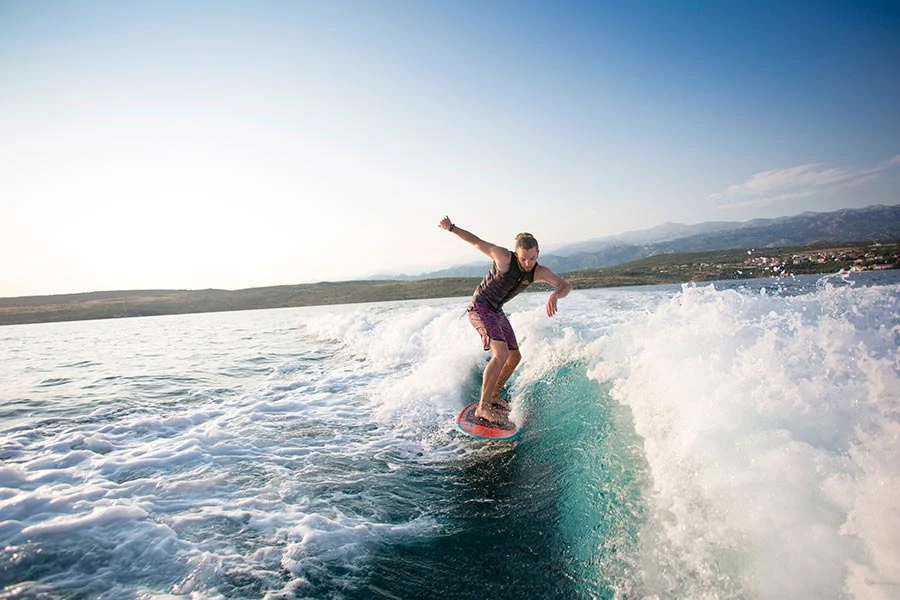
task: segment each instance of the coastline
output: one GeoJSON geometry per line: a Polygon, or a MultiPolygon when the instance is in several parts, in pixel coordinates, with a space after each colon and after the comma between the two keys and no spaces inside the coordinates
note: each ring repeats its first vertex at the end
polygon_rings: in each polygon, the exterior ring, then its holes
{"type": "MultiPolygon", "coordinates": [[[[241,289],[107,291],[59,295],[0,298],[0,325],[10,325],[211,312],[344,304],[469,296],[481,277],[453,277],[403,281],[397,280],[378,280],[326,282],[241,289]]],[[[752,250],[737,249],[686,254],[660,255],[612,267],[561,273],[577,289],[685,283],[693,281],[748,279],[900,268],[900,242],[868,242],[824,247],[808,246],[752,250]]],[[[549,286],[538,284],[531,291],[549,290],[549,286]]]]}

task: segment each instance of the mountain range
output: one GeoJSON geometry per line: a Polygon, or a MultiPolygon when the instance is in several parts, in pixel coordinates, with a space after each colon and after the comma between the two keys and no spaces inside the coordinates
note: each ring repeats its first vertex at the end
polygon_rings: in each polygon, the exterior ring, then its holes
{"type": "MultiPolygon", "coordinates": [[[[656,255],[745,248],[783,247],[817,243],[843,243],[867,241],[883,241],[900,239],[900,206],[873,205],[865,208],[847,209],[824,213],[806,212],[794,216],[738,222],[707,222],[691,225],[676,223],[665,223],[653,228],[602,238],[569,244],[541,254],[540,263],[559,273],[613,266],[656,255]]],[[[424,279],[428,278],[482,276],[485,270],[485,262],[481,261],[412,276],[392,276],[385,279],[424,279]]]]}

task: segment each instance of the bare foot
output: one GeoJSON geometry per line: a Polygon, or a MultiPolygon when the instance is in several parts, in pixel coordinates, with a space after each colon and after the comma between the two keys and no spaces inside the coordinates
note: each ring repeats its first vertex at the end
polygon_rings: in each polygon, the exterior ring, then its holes
{"type": "Polygon", "coordinates": [[[491,406],[486,409],[483,406],[483,401],[476,409],[475,416],[494,424],[500,425],[504,424],[507,420],[504,413],[495,409],[491,406]]]}
{"type": "Polygon", "coordinates": [[[492,397],[491,402],[492,408],[497,411],[501,411],[507,413],[511,411],[511,406],[509,401],[501,397],[500,392],[496,392],[492,397]]]}

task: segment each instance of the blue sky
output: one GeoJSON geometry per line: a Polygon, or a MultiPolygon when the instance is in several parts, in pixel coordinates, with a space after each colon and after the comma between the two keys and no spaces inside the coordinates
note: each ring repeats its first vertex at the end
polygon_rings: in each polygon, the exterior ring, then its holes
{"type": "Polygon", "coordinates": [[[355,278],[382,272],[420,272],[480,258],[476,251],[435,227],[444,214],[487,240],[509,244],[519,230],[535,233],[544,248],[655,226],[664,222],[732,221],[900,202],[900,4],[856,2],[541,2],[13,2],[0,0],[0,265],[0,296],[147,288],[233,288],[355,278]]]}

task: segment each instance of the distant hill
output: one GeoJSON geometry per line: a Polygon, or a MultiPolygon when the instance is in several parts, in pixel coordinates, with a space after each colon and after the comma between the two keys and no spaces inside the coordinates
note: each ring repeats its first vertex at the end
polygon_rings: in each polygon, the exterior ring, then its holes
{"type": "Polygon", "coordinates": [[[707,222],[691,225],[667,222],[649,229],[627,232],[613,236],[569,244],[557,249],[552,253],[561,256],[569,256],[582,253],[593,253],[619,246],[625,246],[634,245],[639,246],[654,243],[660,243],[705,233],[723,231],[739,227],[745,224],[740,222],[707,222]]]}
{"type": "MultiPolygon", "coordinates": [[[[278,286],[237,290],[150,290],[112,291],[65,295],[0,298],[0,325],[193,313],[435,298],[464,298],[470,295],[481,278],[477,276],[465,278],[439,278],[411,281],[367,280],[278,286]]],[[[610,268],[561,272],[576,289],[614,286],[643,285],[742,278],[765,277],[858,270],[900,269],[900,240],[839,245],[839,247],[810,244],[799,247],[756,249],[749,252],[747,248],[684,254],[662,254],[610,268]]],[[[528,292],[552,289],[544,283],[529,286],[528,292]]]]}
{"type": "MultiPolygon", "coordinates": [[[[703,252],[739,248],[763,248],[793,246],[816,243],[835,244],[862,240],[883,241],[900,238],[900,205],[892,206],[877,205],[859,209],[847,209],[824,213],[807,212],[795,216],[770,219],[759,219],[743,222],[707,222],[694,225],[667,223],[650,229],[626,233],[615,236],[575,243],[541,254],[540,262],[558,273],[608,267],[662,254],[703,252]]],[[[442,277],[467,277],[484,275],[487,262],[480,261],[413,276],[395,278],[400,279],[418,279],[442,277]]]]}

